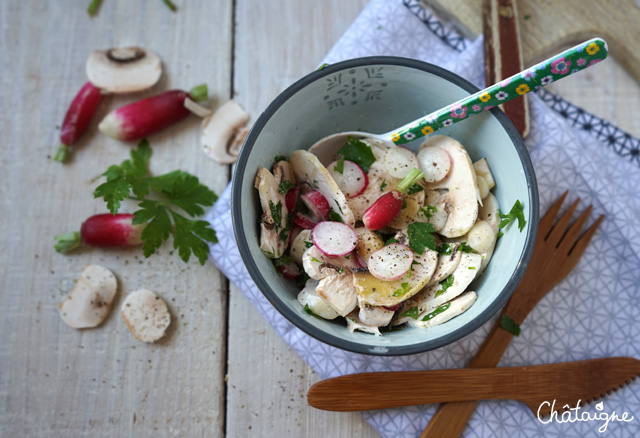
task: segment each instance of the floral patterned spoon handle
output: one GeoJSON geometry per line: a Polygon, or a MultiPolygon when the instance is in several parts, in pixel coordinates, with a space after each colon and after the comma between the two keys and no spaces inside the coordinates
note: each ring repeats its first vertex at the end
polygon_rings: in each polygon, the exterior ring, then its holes
{"type": "Polygon", "coordinates": [[[516,74],[502,81],[406,125],[399,129],[388,134],[383,134],[376,137],[391,137],[390,140],[397,145],[401,145],[420,137],[430,134],[443,127],[449,126],[471,116],[525,94],[582,70],[605,59],[608,54],[607,43],[599,38],[594,38],[554,56],[522,72],[516,74]]]}
{"type": "Polygon", "coordinates": [[[374,134],[357,131],[343,132],[324,137],[311,146],[309,151],[316,155],[323,164],[327,165],[333,161],[337,152],[349,137],[362,138],[362,137],[375,138],[390,147],[404,144],[465,119],[473,115],[520,96],[584,69],[605,59],[608,54],[607,43],[599,38],[594,38],[554,56],[539,64],[476,93],[390,132],[382,134],[374,134]]]}

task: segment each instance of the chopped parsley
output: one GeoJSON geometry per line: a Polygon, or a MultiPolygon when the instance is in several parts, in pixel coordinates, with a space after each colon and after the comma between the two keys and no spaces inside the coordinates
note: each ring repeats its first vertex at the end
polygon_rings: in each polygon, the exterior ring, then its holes
{"type": "Polygon", "coordinates": [[[434,234],[435,230],[432,224],[428,223],[415,222],[408,225],[408,229],[407,230],[409,246],[414,252],[420,255],[424,253],[426,247],[434,251],[436,250],[436,238],[434,234]]]}
{"type": "Polygon", "coordinates": [[[382,333],[385,333],[399,331],[403,330],[408,327],[404,323],[403,325],[393,326],[389,326],[379,327],[379,331],[382,333]]]}
{"type": "Polygon", "coordinates": [[[416,183],[415,183],[407,189],[406,193],[409,195],[416,193],[417,193],[424,190],[422,186],[420,184],[416,183]]]}
{"type": "Polygon", "coordinates": [[[417,306],[413,306],[415,307],[412,307],[406,311],[400,314],[400,316],[404,316],[409,317],[415,319],[417,319],[419,315],[419,310],[417,306]]]}
{"type": "Polygon", "coordinates": [[[469,266],[468,269],[471,270],[476,270],[476,267],[474,266],[469,266]]]}
{"type": "Polygon", "coordinates": [[[322,261],[317,259],[317,258],[311,256],[310,259],[313,262],[322,264],[323,263],[322,261]]]}
{"type": "Polygon", "coordinates": [[[403,197],[402,209],[408,208],[407,207],[407,203],[405,198],[403,197]]]}
{"type": "Polygon", "coordinates": [[[383,180],[382,184],[380,186],[380,191],[383,191],[384,189],[387,185],[386,180],[383,180]]]}
{"type": "Polygon", "coordinates": [[[279,162],[281,161],[285,161],[286,159],[286,157],[281,155],[277,155],[279,156],[274,157],[274,164],[279,162]]]}
{"type": "Polygon", "coordinates": [[[314,245],[312,241],[306,240],[304,240],[305,247],[308,249],[309,248],[313,246],[314,245]]]}
{"type": "Polygon", "coordinates": [[[313,312],[310,308],[308,304],[305,304],[304,311],[308,314],[322,320],[324,318],[322,318],[313,312]]]}
{"type": "Polygon", "coordinates": [[[330,221],[334,221],[344,223],[343,219],[342,219],[341,215],[332,209],[331,210],[329,214],[329,219],[330,221]]]}
{"type": "Polygon", "coordinates": [[[498,226],[500,229],[504,228],[516,219],[517,219],[518,223],[518,229],[522,232],[525,226],[526,222],[524,215],[522,203],[518,199],[512,208],[509,213],[505,215],[500,210],[499,213],[500,217],[502,220],[498,226]]]}
{"type": "Polygon", "coordinates": [[[398,241],[393,237],[390,238],[386,241],[384,246],[386,246],[393,243],[397,243],[398,241]]]}
{"type": "Polygon", "coordinates": [[[363,142],[352,137],[348,137],[348,139],[338,152],[344,159],[351,161],[359,165],[363,169],[365,173],[368,173],[370,167],[376,160],[371,148],[371,147],[363,142]]]}
{"type": "Polygon", "coordinates": [[[344,214],[344,213],[340,205],[337,200],[334,200],[340,212],[340,213],[344,214]]]}
{"type": "Polygon", "coordinates": [[[450,303],[446,303],[446,304],[439,306],[432,312],[428,314],[424,317],[423,316],[422,321],[428,321],[434,318],[445,311],[450,307],[450,303]]]}
{"type": "Polygon", "coordinates": [[[341,156],[337,163],[334,167],[334,170],[340,174],[343,174],[344,170],[344,162],[345,160],[343,156],[341,156]]]}
{"type": "Polygon", "coordinates": [[[274,221],[274,224],[276,228],[276,230],[282,227],[282,202],[278,200],[278,204],[274,204],[272,200],[269,200],[269,206],[271,215],[274,221]]]}
{"type": "Polygon", "coordinates": [[[466,243],[468,242],[462,242],[458,250],[465,253],[471,253],[476,251],[466,243]]]}
{"type": "Polygon", "coordinates": [[[451,287],[453,285],[454,281],[454,275],[451,275],[439,283],[441,287],[435,294],[434,297],[437,297],[445,293],[445,291],[451,287]]]}
{"type": "Polygon", "coordinates": [[[317,68],[317,72],[318,71],[322,70],[330,64],[327,63],[323,63],[322,65],[317,68]]]}
{"type": "Polygon", "coordinates": [[[290,181],[282,181],[278,186],[278,192],[281,194],[285,194],[295,185],[290,181]]]}
{"type": "Polygon", "coordinates": [[[296,278],[297,285],[302,288],[305,287],[306,283],[310,278],[308,274],[304,271],[302,271],[300,275],[296,278]]]}
{"type": "Polygon", "coordinates": [[[433,213],[437,212],[437,208],[434,206],[427,206],[427,208],[426,209],[421,207],[419,210],[426,218],[431,218],[433,214],[433,213]]]}
{"type": "Polygon", "coordinates": [[[505,234],[501,231],[500,230],[497,236],[497,239],[502,237],[502,236],[505,234]]]}
{"type": "Polygon", "coordinates": [[[515,335],[515,336],[519,336],[521,331],[519,326],[512,318],[505,314],[502,314],[500,322],[500,326],[505,330],[515,335]]]}
{"type": "Polygon", "coordinates": [[[403,283],[401,283],[401,288],[397,289],[393,294],[394,297],[402,296],[406,294],[409,290],[409,283],[407,282],[403,283]]]}
{"type": "Polygon", "coordinates": [[[292,264],[296,264],[292,256],[285,255],[273,260],[273,263],[275,267],[279,267],[288,265],[292,264]]]}
{"type": "Polygon", "coordinates": [[[453,249],[449,243],[441,243],[441,244],[437,246],[437,251],[439,255],[450,255],[453,253],[453,249]]]}

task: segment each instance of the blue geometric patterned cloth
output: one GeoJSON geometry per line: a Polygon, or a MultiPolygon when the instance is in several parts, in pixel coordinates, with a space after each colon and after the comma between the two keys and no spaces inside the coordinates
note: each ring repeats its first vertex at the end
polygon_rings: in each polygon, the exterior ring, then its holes
{"type": "MultiPolygon", "coordinates": [[[[498,366],[523,366],[613,356],[629,356],[640,358],[640,210],[640,140],[544,90],[530,95],[531,130],[526,142],[534,164],[540,192],[540,210],[543,214],[555,199],[569,188],[571,198],[582,198],[580,210],[593,203],[592,220],[602,214],[607,216],[574,271],[538,304],[521,326],[522,334],[511,342],[498,366]]],[[[437,350],[417,355],[394,357],[374,357],[347,352],[324,344],[308,336],[287,322],[259,292],[243,265],[233,235],[230,212],[230,186],[206,217],[217,231],[219,243],[211,246],[211,259],[230,280],[250,299],[283,339],[323,378],[360,372],[463,368],[473,356],[493,325],[495,318],[467,337],[437,350]]],[[[414,0],[372,0],[323,61],[331,63],[359,56],[392,55],[420,59],[452,70],[479,86],[483,86],[482,41],[468,41],[414,0]]],[[[635,381],[603,399],[603,412],[627,413],[635,418],[630,422],[611,422],[603,434],[597,430],[604,422],[542,423],[521,403],[509,400],[480,402],[464,433],[464,437],[594,437],[599,436],[640,437],[640,383],[635,381]]],[[[436,404],[365,412],[363,417],[384,437],[417,437],[436,410],[436,404]]],[[[582,410],[593,415],[599,412],[593,404],[587,404],[582,410]]]]}

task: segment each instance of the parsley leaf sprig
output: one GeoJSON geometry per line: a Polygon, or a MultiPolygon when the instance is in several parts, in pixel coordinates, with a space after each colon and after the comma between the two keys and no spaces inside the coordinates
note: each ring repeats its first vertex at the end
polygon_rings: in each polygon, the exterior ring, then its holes
{"type": "Polygon", "coordinates": [[[207,242],[216,243],[218,237],[207,221],[193,219],[205,213],[204,207],[210,207],[217,199],[217,195],[207,187],[199,182],[198,178],[186,172],[178,170],[159,176],[148,176],[148,162],[153,152],[146,139],[140,142],[137,147],[131,151],[131,158],[118,165],[112,165],[102,174],[107,180],[95,189],[94,197],[104,199],[110,212],[114,215],[120,210],[122,200],[129,199],[139,201],[140,210],[134,212],[133,225],[148,223],[142,233],[142,248],[145,257],[149,257],[173,234],[173,244],[183,261],[187,262],[192,254],[204,265],[209,251],[207,242]],[[154,198],[147,197],[153,193],[154,198]]]}
{"type": "Polygon", "coordinates": [[[422,255],[426,248],[436,252],[436,244],[435,229],[433,225],[429,223],[415,222],[408,225],[407,234],[410,248],[417,254],[422,255]]]}
{"type": "Polygon", "coordinates": [[[518,223],[518,229],[522,232],[525,226],[526,222],[524,215],[523,206],[519,199],[517,200],[512,208],[508,214],[506,215],[499,211],[500,217],[502,219],[498,226],[500,229],[504,228],[508,225],[513,221],[517,219],[518,223]]]}
{"type": "Polygon", "coordinates": [[[371,147],[359,140],[349,136],[345,143],[337,153],[339,155],[344,159],[351,161],[359,165],[363,169],[365,173],[368,173],[370,167],[376,160],[371,147]]]}

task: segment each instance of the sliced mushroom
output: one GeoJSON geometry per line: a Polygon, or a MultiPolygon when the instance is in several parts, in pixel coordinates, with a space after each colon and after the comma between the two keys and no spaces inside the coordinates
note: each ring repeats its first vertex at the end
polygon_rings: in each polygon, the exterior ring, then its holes
{"type": "Polygon", "coordinates": [[[70,327],[78,329],[96,327],[105,319],[109,312],[113,300],[117,291],[117,281],[115,275],[108,269],[98,265],[86,265],[67,298],[58,307],[62,318],[70,327]]]}
{"type": "Polygon", "coordinates": [[[489,224],[495,236],[493,243],[487,251],[482,254],[482,261],[481,266],[477,275],[480,275],[486,268],[494,252],[500,230],[498,226],[500,222],[499,209],[499,205],[498,201],[492,193],[489,193],[487,197],[484,199],[484,203],[479,212],[479,219],[484,221],[489,224]]]}
{"type": "Polygon", "coordinates": [[[438,255],[438,263],[436,270],[431,279],[425,286],[428,287],[435,285],[448,277],[455,271],[459,264],[462,257],[462,252],[458,251],[459,244],[450,242],[451,254],[447,255],[438,255]]]}
{"type": "Polygon", "coordinates": [[[361,331],[367,333],[376,335],[381,336],[379,329],[377,326],[368,325],[363,323],[359,318],[358,313],[353,312],[346,316],[347,326],[348,330],[353,333],[355,331],[361,331]]]}
{"type": "Polygon", "coordinates": [[[429,190],[441,190],[446,189],[445,200],[448,216],[444,227],[438,232],[443,236],[452,238],[461,236],[467,233],[475,223],[478,215],[478,191],[475,171],[468,154],[462,145],[454,139],[443,135],[437,135],[426,139],[419,148],[436,146],[447,151],[451,159],[451,168],[447,177],[440,182],[429,185],[429,190]]]}
{"type": "Polygon", "coordinates": [[[442,324],[463,313],[471,307],[475,302],[477,298],[477,294],[473,291],[468,291],[447,303],[441,305],[434,310],[427,311],[419,315],[417,319],[409,318],[408,322],[410,326],[424,328],[431,327],[442,324]]]}
{"type": "Polygon", "coordinates": [[[278,184],[275,178],[270,171],[264,168],[259,168],[255,181],[255,186],[258,190],[263,213],[260,226],[261,230],[260,237],[260,248],[269,258],[278,258],[283,255],[287,247],[289,231],[289,227],[287,223],[288,217],[288,212],[284,196],[278,192],[278,184]]]}
{"type": "Polygon", "coordinates": [[[355,225],[355,218],[348,204],[345,196],[327,169],[322,164],[314,154],[304,150],[295,150],[290,157],[290,162],[292,166],[298,182],[306,182],[322,193],[329,203],[334,212],[340,215],[344,223],[352,227],[355,225]]]}
{"type": "Polygon", "coordinates": [[[326,300],[339,315],[345,316],[356,308],[358,294],[353,284],[352,273],[348,273],[327,276],[320,280],[315,290],[316,294],[326,300]]]}
{"type": "Polygon", "coordinates": [[[137,47],[128,47],[124,48],[114,48],[107,50],[95,51],[90,55],[86,65],[86,73],[91,83],[106,92],[115,93],[130,93],[148,89],[157,83],[162,74],[162,63],[160,57],[153,51],[137,47]]]}
{"type": "Polygon", "coordinates": [[[384,242],[379,235],[374,232],[369,230],[365,227],[359,227],[355,229],[355,230],[359,237],[357,245],[356,250],[360,257],[368,264],[368,261],[371,254],[380,249],[384,246],[384,242]]]}
{"type": "Polygon", "coordinates": [[[480,160],[476,161],[473,165],[477,175],[483,177],[486,183],[489,190],[495,187],[495,181],[487,161],[485,157],[480,160]]]}
{"type": "Polygon", "coordinates": [[[298,302],[305,308],[307,307],[316,315],[325,319],[329,319],[329,320],[337,318],[339,315],[325,299],[316,294],[315,290],[318,284],[318,281],[312,280],[307,280],[304,288],[299,293],[297,297],[298,302]]]}
{"type": "Polygon", "coordinates": [[[414,221],[430,223],[434,226],[434,230],[438,232],[444,227],[448,218],[447,194],[449,190],[445,189],[427,190],[424,199],[424,204],[414,217],[414,221]]]}
{"type": "Polygon", "coordinates": [[[161,298],[151,291],[146,289],[140,289],[129,294],[125,299],[122,305],[121,311],[121,315],[129,331],[139,340],[145,342],[154,342],[163,337],[171,321],[171,316],[166,304],[161,298]]]}
{"type": "Polygon", "coordinates": [[[302,258],[305,251],[313,245],[311,237],[311,230],[306,230],[302,230],[292,241],[290,249],[290,254],[293,258],[296,263],[300,265],[304,264],[302,258]]]}
{"type": "Polygon", "coordinates": [[[443,285],[440,283],[426,288],[413,298],[414,304],[418,306],[419,314],[432,310],[462,294],[473,280],[476,276],[481,264],[482,256],[478,254],[470,253],[464,253],[457,267],[453,273],[453,283],[445,290],[443,285]]]}
{"type": "Polygon", "coordinates": [[[329,275],[334,275],[338,272],[358,272],[366,270],[360,266],[355,255],[351,254],[343,257],[331,258],[322,253],[317,247],[311,246],[302,254],[302,264],[305,271],[310,278],[319,280],[329,275]]]}
{"type": "Polygon", "coordinates": [[[358,315],[359,320],[366,325],[377,327],[387,326],[391,321],[395,312],[380,306],[372,306],[361,301],[358,296],[358,306],[360,309],[358,315]]]}
{"type": "Polygon", "coordinates": [[[276,163],[273,168],[273,173],[276,179],[279,184],[285,181],[292,183],[294,185],[296,185],[296,179],[295,174],[291,165],[287,160],[283,160],[276,163]]]}
{"type": "Polygon", "coordinates": [[[243,129],[249,120],[250,116],[235,100],[230,100],[221,106],[211,115],[203,119],[201,127],[201,143],[205,154],[217,162],[223,164],[229,164],[234,163],[237,159],[241,145],[248,132],[243,129]]]}

